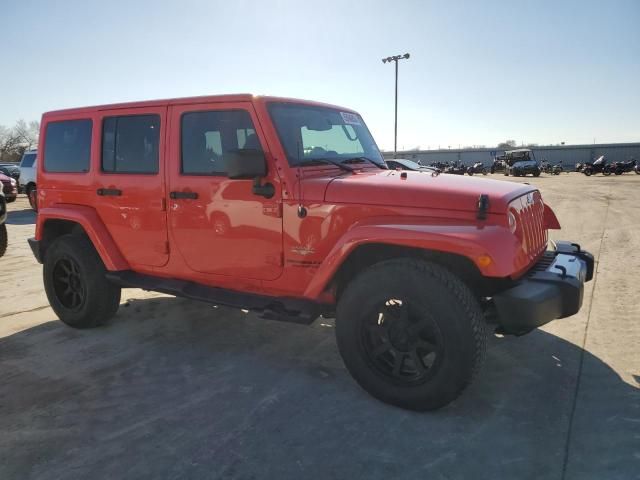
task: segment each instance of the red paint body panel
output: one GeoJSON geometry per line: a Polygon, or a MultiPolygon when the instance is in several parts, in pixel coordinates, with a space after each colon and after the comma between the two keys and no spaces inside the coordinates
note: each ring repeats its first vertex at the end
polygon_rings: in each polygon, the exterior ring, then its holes
{"type": "Polygon", "coordinates": [[[89,237],[108,270],[128,270],[130,266],[120,252],[110,233],[101,219],[93,208],[81,205],[58,203],[54,206],[39,208],[36,227],[36,239],[42,239],[42,231],[48,220],[66,220],[80,224],[89,237]]]}
{"type": "Polygon", "coordinates": [[[331,106],[314,102],[246,95],[226,95],[99,106],[45,113],[43,117],[39,152],[45,153],[45,127],[51,121],[86,118],[93,120],[90,170],[86,173],[62,174],[43,171],[44,159],[38,162],[40,212],[35,237],[40,240],[48,219],[63,219],[78,222],[90,236],[108,270],[127,270],[162,277],[182,279],[223,288],[273,296],[302,297],[326,301],[333,299],[326,290],[338,268],[357,247],[370,243],[396,245],[451,253],[468,257],[487,278],[517,278],[535,262],[547,245],[546,229],[558,225],[552,211],[543,205],[538,191],[527,185],[452,175],[409,172],[404,180],[398,172],[360,163],[353,174],[330,165],[299,168],[290,167],[266,106],[271,101],[331,106]],[[186,112],[226,110],[230,109],[248,112],[265,155],[269,173],[261,181],[273,184],[276,194],[269,199],[253,194],[251,180],[233,180],[225,176],[182,175],[180,168],[181,143],[180,118],[186,112]],[[160,170],[154,175],[108,174],[101,171],[101,133],[104,116],[146,114],[161,115],[160,170]],[[477,202],[480,194],[490,196],[486,219],[477,220],[477,202]],[[518,215],[521,232],[510,233],[506,214],[511,207],[518,215]],[[101,197],[96,194],[98,188],[116,188],[123,191],[120,197],[101,197]],[[171,199],[171,191],[197,193],[196,199],[171,199]],[[486,267],[477,262],[479,256],[489,256],[492,260],[486,267]],[[298,206],[305,206],[306,216],[298,216],[298,206]]]}

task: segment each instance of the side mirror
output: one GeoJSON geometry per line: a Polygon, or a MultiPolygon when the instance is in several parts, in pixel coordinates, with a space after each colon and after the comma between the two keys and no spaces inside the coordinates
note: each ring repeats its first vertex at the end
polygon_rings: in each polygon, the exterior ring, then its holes
{"type": "Polygon", "coordinates": [[[228,154],[227,163],[227,168],[228,178],[233,179],[252,179],[266,176],[267,172],[266,160],[263,152],[256,149],[238,149],[228,154]]]}

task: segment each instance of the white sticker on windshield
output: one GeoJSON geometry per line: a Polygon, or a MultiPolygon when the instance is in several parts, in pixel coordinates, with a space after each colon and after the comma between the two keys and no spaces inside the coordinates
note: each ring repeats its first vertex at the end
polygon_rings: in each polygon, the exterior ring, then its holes
{"type": "Polygon", "coordinates": [[[340,112],[340,113],[345,124],[356,125],[361,125],[358,115],[354,114],[355,113],[344,112],[340,112]]]}

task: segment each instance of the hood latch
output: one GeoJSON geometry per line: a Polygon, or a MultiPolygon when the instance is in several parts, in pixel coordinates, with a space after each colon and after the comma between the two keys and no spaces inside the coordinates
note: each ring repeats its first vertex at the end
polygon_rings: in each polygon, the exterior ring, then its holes
{"type": "Polygon", "coordinates": [[[489,196],[486,194],[480,194],[477,205],[477,214],[476,218],[479,220],[485,220],[487,217],[487,213],[489,206],[489,196]]]}

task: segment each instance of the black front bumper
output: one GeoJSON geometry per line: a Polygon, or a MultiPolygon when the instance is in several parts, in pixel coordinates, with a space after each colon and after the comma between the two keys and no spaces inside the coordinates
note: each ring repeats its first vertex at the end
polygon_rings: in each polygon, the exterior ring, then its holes
{"type": "Polygon", "coordinates": [[[505,333],[519,335],[526,333],[555,319],[564,318],[575,314],[582,307],[584,283],[592,279],[594,271],[594,256],[588,252],[581,250],[579,245],[568,242],[557,242],[554,249],[547,252],[533,269],[514,286],[494,296],[493,300],[498,314],[498,322],[505,333]]]}

